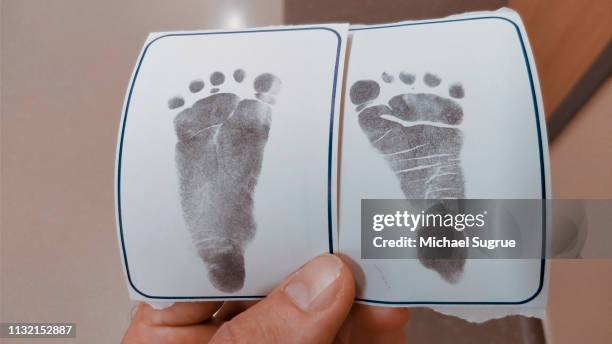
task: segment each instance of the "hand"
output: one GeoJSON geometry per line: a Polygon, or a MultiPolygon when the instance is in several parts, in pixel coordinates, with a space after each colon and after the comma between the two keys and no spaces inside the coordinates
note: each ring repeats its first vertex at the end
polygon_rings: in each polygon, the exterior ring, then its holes
{"type": "Polygon", "coordinates": [[[408,309],[375,307],[353,304],[355,285],[351,271],[337,256],[325,254],[310,261],[278,286],[264,299],[258,302],[199,302],[179,303],[162,310],[155,310],[145,303],[141,304],[123,340],[124,344],[141,343],[217,343],[238,342],[267,343],[329,343],[333,342],[348,343],[404,343],[403,325],[409,320],[408,309]]]}

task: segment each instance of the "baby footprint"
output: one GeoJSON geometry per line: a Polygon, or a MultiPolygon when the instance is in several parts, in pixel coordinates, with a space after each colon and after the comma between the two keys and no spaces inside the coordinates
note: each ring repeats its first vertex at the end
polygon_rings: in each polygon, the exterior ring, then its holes
{"type": "MultiPolygon", "coordinates": [[[[253,80],[254,99],[244,99],[233,93],[225,93],[221,90],[226,78],[222,72],[213,72],[208,79],[211,85],[210,94],[195,101],[191,107],[184,109],[175,116],[174,125],[178,141],[176,145],[175,159],[179,178],[181,205],[186,224],[199,255],[207,266],[209,279],[218,290],[225,292],[235,292],[243,288],[245,277],[244,253],[247,243],[254,237],[256,230],[254,215],[254,194],[262,165],[263,155],[272,121],[272,105],[280,89],[281,80],[271,73],[262,73],[253,80]]],[[[188,86],[190,93],[199,93],[205,89],[205,82],[201,79],[195,79],[188,86]]],[[[173,109],[183,107],[186,101],[181,97],[173,97],[168,102],[168,108],[173,109]]],[[[247,74],[239,68],[232,75],[235,82],[244,82],[247,74]]]]}
{"type": "MultiPolygon", "coordinates": [[[[458,83],[452,84],[446,88],[439,87],[442,83],[442,79],[434,73],[426,73],[422,79],[426,92],[411,92],[417,82],[417,78],[414,74],[406,72],[398,73],[397,78],[386,72],[381,75],[382,85],[399,82],[406,86],[407,91],[393,96],[387,103],[371,104],[380,96],[381,84],[374,80],[359,80],[350,87],[350,100],[356,107],[360,127],[374,148],[380,153],[396,176],[402,191],[407,199],[424,199],[441,200],[433,203],[432,208],[439,212],[441,207],[447,211],[456,211],[456,202],[450,201],[445,204],[443,200],[461,199],[465,197],[465,186],[460,157],[463,139],[463,135],[459,127],[463,118],[463,109],[456,100],[464,97],[465,93],[462,85],[458,83]],[[447,95],[441,93],[446,89],[447,95]]],[[[437,271],[441,277],[452,283],[459,280],[465,263],[466,249],[445,249],[434,254],[425,249],[419,249],[420,262],[427,268],[437,271]],[[432,256],[444,258],[432,260],[432,256]]],[[[427,229],[419,229],[419,236],[431,236],[435,232],[427,229]]],[[[460,239],[464,234],[456,232],[448,239],[460,239]]]]}

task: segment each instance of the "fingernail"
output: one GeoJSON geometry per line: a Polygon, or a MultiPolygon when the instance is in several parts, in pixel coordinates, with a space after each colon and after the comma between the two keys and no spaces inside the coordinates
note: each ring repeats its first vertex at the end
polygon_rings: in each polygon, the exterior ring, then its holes
{"type": "Polygon", "coordinates": [[[340,288],[334,285],[341,273],[343,264],[339,258],[333,255],[326,254],[318,257],[309,262],[301,269],[293,275],[288,283],[284,288],[284,292],[293,302],[296,306],[305,311],[321,311],[332,305],[336,297],[333,287],[340,288]]]}
{"type": "Polygon", "coordinates": [[[173,303],[175,302],[163,302],[151,301],[147,301],[145,302],[154,309],[157,310],[162,310],[170,307],[175,304],[173,303]]]}

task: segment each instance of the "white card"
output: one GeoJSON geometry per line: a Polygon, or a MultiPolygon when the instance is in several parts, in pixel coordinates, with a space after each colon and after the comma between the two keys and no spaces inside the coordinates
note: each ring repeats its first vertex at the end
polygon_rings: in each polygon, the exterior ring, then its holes
{"type": "Polygon", "coordinates": [[[545,260],[468,260],[456,277],[445,279],[444,272],[426,268],[416,259],[361,259],[360,204],[362,199],[444,198],[507,199],[545,199],[550,197],[548,154],[544,115],[536,70],[524,27],[515,12],[502,12],[471,14],[435,20],[397,23],[384,25],[350,27],[351,42],[346,78],[341,150],[339,222],[339,251],[352,260],[358,285],[358,300],[366,303],[401,306],[410,305],[526,305],[531,307],[545,304],[547,270],[545,260]],[[405,118],[397,118],[390,109],[406,114],[405,118]]]}
{"type": "Polygon", "coordinates": [[[119,241],[131,296],[143,300],[248,299],[264,296],[280,281],[311,258],[323,252],[334,252],[337,149],[338,126],[347,24],[261,28],[237,31],[177,32],[150,34],[140,55],[127,92],[118,141],[116,185],[116,203],[119,241]]]}

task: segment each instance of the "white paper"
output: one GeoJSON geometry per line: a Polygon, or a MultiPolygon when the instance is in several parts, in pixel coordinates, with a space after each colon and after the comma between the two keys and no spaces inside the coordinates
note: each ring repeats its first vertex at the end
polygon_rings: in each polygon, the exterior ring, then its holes
{"type": "MultiPolygon", "coordinates": [[[[264,296],[281,280],[316,255],[334,250],[331,236],[336,234],[335,222],[336,146],[347,24],[274,27],[234,31],[174,32],[150,34],[140,55],[126,96],[118,144],[116,181],[118,232],[123,261],[132,298],[144,300],[188,300],[217,298],[248,299],[264,296]],[[271,123],[267,140],[264,140],[263,159],[253,194],[255,233],[252,239],[243,243],[245,272],[242,286],[218,287],[211,282],[207,264],[200,257],[194,241],[208,238],[194,238],[187,222],[179,188],[194,190],[209,181],[193,182],[202,173],[196,165],[180,179],[178,170],[188,170],[186,163],[180,163],[178,141],[174,119],[198,100],[214,96],[211,89],[220,88],[218,94],[231,93],[243,99],[257,99],[253,81],[262,73],[270,73],[280,80],[280,90],[271,106],[258,99],[256,105],[271,108],[271,123]],[[210,78],[215,71],[223,72],[226,81],[220,85],[213,85],[210,78]],[[241,83],[232,75],[239,68],[247,74],[241,83]],[[184,106],[168,109],[179,104],[175,97],[184,98],[184,106]]],[[[201,146],[195,145],[195,157],[205,156],[203,165],[225,167],[222,162],[251,158],[254,143],[235,153],[238,157],[223,158],[228,143],[219,132],[209,139],[217,145],[218,165],[209,159],[212,154],[200,153],[201,146]]],[[[199,208],[208,201],[204,198],[221,194],[244,198],[244,192],[231,189],[236,182],[230,181],[209,192],[213,188],[208,184],[189,200],[199,208]]],[[[214,204],[230,204],[225,211],[229,217],[246,212],[223,195],[214,204]]],[[[192,222],[210,216],[196,209],[192,222]]],[[[243,173],[240,166],[224,174],[243,173]]],[[[216,110],[207,105],[202,117],[216,110]]],[[[239,184],[248,177],[238,175],[239,184]]],[[[233,110],[227,121],[239,111],[233,110]]],[[[215,172],[215,178],[223,172],[215,172]]]]}
{"type": "Polygon", "coordinates": [[[156,301],[255,299],[264,296],[280,281],[311,258],[323,252],[338,252],[349,258],[358,285],[358,302],[390,306],[426,306],[476,322],[511,314],[541,315],[546,306],[548,283],[548,264],[532,260],[468,260],[458,283],[450,283],[415,260],[360,260],[360,199],[406,199],[396,175],[359,126],[360,109],[351,101],[350,89],[358,80],[373,80],[382,92],[365,107],[386,104],[392,96],[408,94],[432,94],[458,103],[464,115],[458,127],[463,139],[458,157],[464,181],[462,192],[465,198],[550,198],[550,182],[545,120],[538,78],[526,33],[518,15],[509,10],[455,15],[444,19],[351,27],[352,43],[345,59],[348,26],[341,24],[263,28],[238,31],[173,32],[151,34],[139,58],[126,95],[118,145],[116,187],[119,243],[132,299],[156,301]],[[178,169],[174,118],[200,99],[210,97],[212,88],[220,88],[219,93],[232,93],[243,99],[256,99],[253,82],[260,73],[271,73],[280,80],[280,89],[271,107],[271,124],[253,197],[256,235],[244,245],[245,278],[239,290],[225,291],[210,281],[207,263],[200,257],[181,204],[181,178],[178,169]],[[225,74],[225,83],[211,86],[210,75],[218,70],[225,74]],[[232,74],[237,68],[246,71],[246,80],[237,83],[232,74]],[[194,80],[203,79],[204,88],[194,93],[188,88],[194,80]],[[169,110],[169,101],[180,95],[186,104],[169,110]],[[423,79],[427,72],[442,79],[428,87],[423,79]],[[399,79],[401,71],[415,76],[410,86],[399,79]],[[450,89],[460,83],[464,97],[450,89]],[[339,103],[344,100],[344,113],[340,114],[339,103]],[[392,75],[394,82],[384,82],[392,75]]]}
{"type": "MultiPolygon", "coordinates": [[[[525,31],[519,17],[513,11],[504,11],[468,14],[441,19],[369,26],[351,27],[351,39],[345,89],[345,105],[341,149],[339,224],[339,251],[352,259],[358,286],[358,301],[378,305],[399,306],[422,305],[445,307],[512,307],[515,314],[518,307],[544,308],[546,304],[548,269],[546,263],[539,260],[468,260],[459,282],[449,283],[435,271],[427,269],[417,260],[360,260],[360,199],[405,199],[397,175],[373,145],[387,138],[368,138],[358,121],[360,109],[351,100],[351,87],[360,80],[373,80],[380,86],[380,95],[365,107],[387,103],[393,96],[407,94],[431,94],[453,100],[463,108],[463,120],[455,127],[462,132],[463,142],[458,157],[464,180],[463,198],[502,199],[550,198],[550,183],[545,123],[538,78],[525,31]],[[425,84],[424,77],[427,72],[440,77],[442,82],[432,87],[425,84]],[[451,86],[462,84],[465,96],[455,100],[451,95],[451,86]],[[401,71],[416,76],[411,86],[399,79],[401,71]]],[[[434,142],[420,142],[424,144],[438,144],[434,142]]]]}

